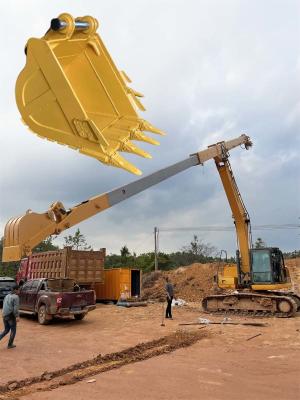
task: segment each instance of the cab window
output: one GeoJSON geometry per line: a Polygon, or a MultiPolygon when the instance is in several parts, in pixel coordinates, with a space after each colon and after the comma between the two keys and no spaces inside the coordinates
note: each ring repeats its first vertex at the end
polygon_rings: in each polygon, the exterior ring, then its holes
{"type": "Polygon", "coordinates": [[[26,282],[22,287],[21,290],[22,292],[26,292],[30,290],[32,285],[32,284],[31,280],[30,282],[26,282]]]}
{"type": "Polygon", "coordinates": [[[252,254],[252,274],[253,282],[256,283],[260,283],[271,282],[272,280],[270,254],[268,250],[265,251],[261,250],[259,251],[253,251],[252,254]]]}
{"type": "Polygon", "coordinates": [[[32,285],[30,289],[31,290],[37,290],[38,287],[40,282],[39,280],[34,280],[32,283],[32,285]]]}
{"type": "Polygon", "coordinates": [[[286,282],[286,272],[284,264],[284,261],[281,253],[277,252],[272,252],[271,254],[272,262],[273,278],[274,282],[279,282],[277,283],[286,282]]]}

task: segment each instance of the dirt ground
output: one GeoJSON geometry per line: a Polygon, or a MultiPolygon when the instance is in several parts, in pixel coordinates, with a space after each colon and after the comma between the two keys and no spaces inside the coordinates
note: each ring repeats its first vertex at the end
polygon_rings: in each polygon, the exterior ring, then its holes
{"type": "Polygon", "coordinates": [[[200,325],[180,326],[182,322],[196,322],[199,317],[208,318],[212,321],[222,321],[222,317],[202,313],[196,303],[174,309],[174,320],[165,320],[165,326],[161,326],[163,304],[155,303],[145,307],[127,309],[111,305],[99,305],[84,321],[56,321],[48,326],[40,326],[32,317],[21,318],[16,339],[17,349],[6,350],[6,339],[0,343],[0,399],[48,400],[82,399],[97,400],[102,398],[107,400],[174,399],[230,400],[241,399],[283,400],[298,399],[300,394],[300,314],[291,319],[231,317],[230,322],[265,322],[267,327],[224,325],[209,325],[200,330],[200,325]],[[61,370],[55,379],[53,372],[77,363],[71,377],[61,370]],[[18,384],[23,379],[34,377],[43,382],[35,385],[33,380],[18,384]],[[9,381],[12,390],[3,391],[9,381]],[[74,379],[74,372],[82,374],[74,379]],[[121,351],[133,347],[130,351],[121,351]],[[17,388],[23,386],[24,391],[17,388]]]}

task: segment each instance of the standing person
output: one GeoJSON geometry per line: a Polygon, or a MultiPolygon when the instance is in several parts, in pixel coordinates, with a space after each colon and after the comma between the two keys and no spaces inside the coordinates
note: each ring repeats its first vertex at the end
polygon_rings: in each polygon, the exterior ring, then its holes
{"type": "Polygon", "coordinates": [[[166,314],[166,318],[168,318],[172,319],[172,311],[171,306],[174,295],[174,291],[172,283],[170,282],[168,277],[165,278],[166,282],[165,288],[167,293],[167,303],[166,314]]]}
{"type": "Polygon", "coordinates": [[[16,333],[17,323],[19,320],[19,297],[18,295],[19,291],[19,287],[16,283],[12,288],[12,292],[4,298],[2,314],[3,316],[4,331],[0,335],[0,340],[10,332],[10,336],[8,344],[8,349],[14,348],[17,346],[13,344],[15,337],[16,333]]]}

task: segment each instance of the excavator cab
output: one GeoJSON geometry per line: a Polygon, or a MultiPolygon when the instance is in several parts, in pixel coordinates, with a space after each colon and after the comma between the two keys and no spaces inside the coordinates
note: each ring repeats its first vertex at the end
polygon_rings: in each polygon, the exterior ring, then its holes
{"type": "Polygon", "coordinates": [[[285,284],[289,282],[287,269],[285,268],[283,256],[281,251],[277,248],[262,248],[258,249],[250,249],[251,264],[251,268],[252,284],[257,285],[268,285],[285,284]]]}
{"type": "Polygon", "coordinates": [[[147,158],[151,158],[150,154],[135,145],[132,141],[140,141],[156,145],[160,142],[145,135],[143,131],[149,131],[163,136],[163,132],[139,117],[137,112],[146,110],[139,99],[143,95],[128,86],[131,81],[125,72],[118,70],[103,42],[97,32],[98,22],[95,18],[87,16],[74,19],[71,15],[64,13],[51,21],[51,27],[42,38],[30,38],[25,46],[26,64],[16,81],[16,101],[23,120],[29,129],[41,137],[70,147],[85,155],[93,157],[105,164],[121,168],[140,176],[142,172],[118,153],[127,152],[147,158]]]}

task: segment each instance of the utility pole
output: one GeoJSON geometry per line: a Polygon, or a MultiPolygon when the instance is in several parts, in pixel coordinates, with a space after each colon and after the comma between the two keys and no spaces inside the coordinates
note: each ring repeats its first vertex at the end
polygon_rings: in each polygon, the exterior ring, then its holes
{"type": "Polygon", "coordinates": [[[158,269],[158,259],[159,243],[159,229],[156,227],[154,227],[154,239],[155,255],[155,271],[159,270],[158,269]]]}

